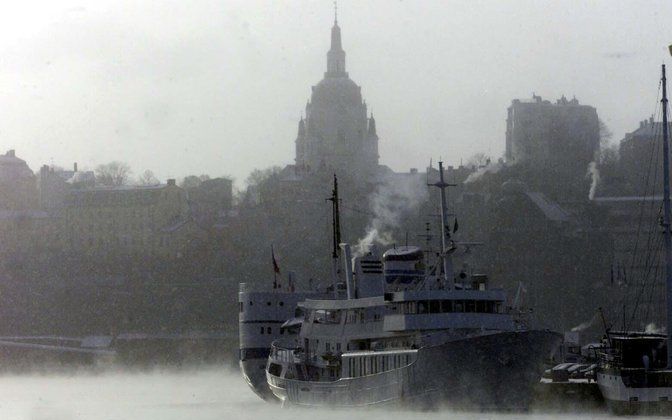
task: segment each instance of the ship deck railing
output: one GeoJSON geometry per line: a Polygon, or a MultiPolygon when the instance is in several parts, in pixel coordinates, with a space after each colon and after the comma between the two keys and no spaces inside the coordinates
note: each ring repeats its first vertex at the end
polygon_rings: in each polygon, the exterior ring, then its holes
{"type": "Polygon", "coordinates": [[[287,340],[277,340],[273,342],[272,341],[270,355],[271,359],[285,364],[294,363],[301,363],[305,361],[306,357],[301,347],[295,342],[287,340]]]}

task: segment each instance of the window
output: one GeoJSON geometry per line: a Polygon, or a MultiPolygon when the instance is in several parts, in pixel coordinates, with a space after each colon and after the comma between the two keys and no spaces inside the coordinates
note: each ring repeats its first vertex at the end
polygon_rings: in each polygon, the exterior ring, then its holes
{"type": "Polygon", "coordinates": [[[272,333],[272,329],[271,327],[267,327],[267,334],[271,334],[272,333]]]}
{"type": "Polygon", "coordinates": [[[453,312],[453,302],[451,301],[445,300],[447,301],[442,301],[441,306],[441,312],[446,313],[453,312]]]}
{"type": "Polygon", "coordinates": [[[260,329],[260,334],[264,334],[264,328],[263,325],[260,329]]]}

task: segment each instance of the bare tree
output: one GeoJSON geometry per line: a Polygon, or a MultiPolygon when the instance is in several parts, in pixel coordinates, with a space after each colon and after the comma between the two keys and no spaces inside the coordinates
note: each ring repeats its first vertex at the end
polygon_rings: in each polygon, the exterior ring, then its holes
{"type": "Polygon", "coordinates": [[[185,189],[193,188],[197,188],[202,182],[201,178],[198,176],[194,175],[190,175],[185,177],[184,177],[180,183],[180,186],[185,189]]]}
{"type": "Polygon", "coordinates": [[[262,170],[258,169],[254,169],[247,178],[245,182],[248,186],[257,186],[265,182],[270,179],[274,178],[278,176],[282,168],[278,166],[273,166],[262,170]]]}
{"type": "Polygon", "coordinates": [[[96,167],[95,171],[96,179],[96,183],[106,186],[116,186],[127,185],[132,172],[128,164],[117,161],[113,161],[106,164],[102,164],[96,167]]]}
{"type": "Polygon", "coordinates": [[[609,143],[613,136],[612,132],[604,122],[600,119],[598,121],[599,126],[599,130],[600,146],[602,147],[606,147],[610,144],[609,143]]]}
{"type": "Polygon", "coordinates": [[[158,179],[151,170],[146,170],[138,177],[137,184],[145,186],[157,185],[161,182],[158,179]]]}

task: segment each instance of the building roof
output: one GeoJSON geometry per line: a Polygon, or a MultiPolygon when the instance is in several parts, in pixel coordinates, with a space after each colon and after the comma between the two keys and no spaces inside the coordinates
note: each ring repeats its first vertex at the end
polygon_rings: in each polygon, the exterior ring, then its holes
{"type": "MultiPolygon", "coordinates": [[[[625,139],[626,140],[633,137],[653,137],[660,136],[662,139],[662,129],[663,127],[662,122],[656,122],[652,119],[648,119],[640,122],[639,128],[632,132],[626,134],[625,139]]],[[[671,130],[672,128],[672,122],[668,124],[671,130]]]]}
{"type": "Polygon", "coordinates": [[[549,220],[556,222],[566,222],[570,220],[570,216],[568,212],[563,209],[560,205],[547,199],[543,193],[539,192],[527,192],[525,193],[549,220]]]}

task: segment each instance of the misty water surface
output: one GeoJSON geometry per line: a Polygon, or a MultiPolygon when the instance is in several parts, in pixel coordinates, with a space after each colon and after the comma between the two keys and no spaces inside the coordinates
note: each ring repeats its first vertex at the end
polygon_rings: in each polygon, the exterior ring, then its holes
{"type": "MultiPolygon", "coordinates": [[[[533,419],[577,418],[575,415],[533,414],[526,416],[453,412],[447,411],[427,413],[397,412],[377,410],[345,411],[335,410],[281,409],[277,406],[264,403],[251,393],[236,371],[215,368],[188,372],[114,373],[92,373],[8,376],[0,377],[0,418],[4,420],[77,420],[81,419],[114,420],[144,419],[153,420],[186,419],[190,420],[229,419],[242,420],[249,419],[308,420],[325,419],[372,420],[383,419],[387,420],[475,419],[514,419],[522,417],[533,419]]],[[[582,416],[582,418],[606,418],[606,416],[582,416]]]]}

